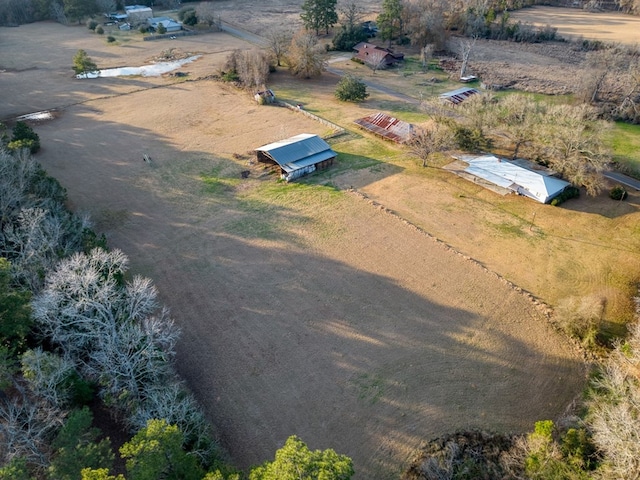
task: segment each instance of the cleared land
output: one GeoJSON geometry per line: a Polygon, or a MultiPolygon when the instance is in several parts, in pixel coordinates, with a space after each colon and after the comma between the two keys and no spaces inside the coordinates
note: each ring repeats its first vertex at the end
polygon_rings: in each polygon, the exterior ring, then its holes
{"type": "Polygon", "coordinates": [[[510,18],[514,20],[541,26],[550,25],[557,28],[559,36],[568,39],[576,40],[581,39],[600,40],[606,42],[619,43],[631,45],[640,43],[640,17],[628,15],[617,12],[590,12],[578,9],[540,6],[510,12],[510,18]]]}
{"type": "MultiPolygon", "coordinates": [[[[302,132],[326,133],[325,127],[285,109],[256,106],[249,97],[211,80],[175,83],[173,78],[100,79],[94,82],[73,80],[69,66],[77,48],[85,48],[101,67],[141,65],[171,47],[205,56],[184,68],[193,79],[215,73],[230,50],[244,44],[221,33],[162,42],[142,42],[134,36],[121,38],[119,45],[110,46],[84,28],[39,24],[0,30],[1,87],[7,102],[0,106],[1,118],[59,106],[56,120],[35,126],[44,146],[37,159],[68,188],[72,207],[90,212],[111,243],[131,256],[134,272],[151,276],[184,332],[179,348],[179,367],[219,430],[220,437],[239,467],[268,460],[290,434],[297,434],[313,448],[333,448],[354,458],[359,478],[394,478],[421,440],[458,429],[475,427],[501,431],[525,431],[539,418],[553,418],[560,414],[584,383],[584,366],[572,347],[549,326],[541,307],[496,275],[464,257],[356,193],[335,188],[352,186],[546,300],[547,286],[583,292],[583,282],[603,286],[601,275],[638,267],[638,196],[623,204],[581,200],[562,210],[539,206],[524,199],[502,198],[434,169],[421,169],[399,149],[353,132],[333,144],[342,156],[335,170],[306,184],[284,185],[247,162],[246,152],[264,143],[302,132]],[[604,238],[613,229],[627,242],[615,249],[604,238]],[[240,172],[250,168],[250,179],[241,181],[240,172]],[[151,165],[141,161],[144,153],[152,157],[151,165]],[[41,46],[58,44],[53,52],[41,46]]],[[[377,94],[360,106],[340,105],[332,99],[335,77],[294,84],[285,73],[274,76],[275,92],[348,127],[353,119],[379,109],[399,109],[397,100],[377,94]]],[[[625,298],[626,290],[612,288],[612,298],[625,298]]]]}

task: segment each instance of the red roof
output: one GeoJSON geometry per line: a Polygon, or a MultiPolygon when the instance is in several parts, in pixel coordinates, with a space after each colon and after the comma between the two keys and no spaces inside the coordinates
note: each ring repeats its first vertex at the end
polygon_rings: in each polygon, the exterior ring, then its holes
{"type": "Polygon", "coordinates": [[[413,130],[413,125],[380,112],[353,121],[363,128],[392,141],[399,143],[403,143],[408,141],[413,130]]]}

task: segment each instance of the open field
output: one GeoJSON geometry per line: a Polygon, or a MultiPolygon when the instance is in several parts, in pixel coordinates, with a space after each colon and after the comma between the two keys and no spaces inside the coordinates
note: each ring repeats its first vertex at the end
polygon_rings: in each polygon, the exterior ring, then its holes
{"type": "MultiPolygon", "coordinates": [[[[37,24],[0,30],[0,87],[5,93],[0,119],[57,106],[56,120],[35,126],[44,146],[37,159],[68,189],[72,207],[89,212],[111,244],[131,256],[133,271],[152,277],[183,332],[178,355],[179,367],[217,427],[222,441],[241,468],[268,460],[290,434],[297,434],[313,448],[331,448],[353,457],[359,478],[394,478],[421,440],[463,428],[482,428],[504,432],[529,430],[536,419],[558,417],[584,384],[584,366],[577,352],[546,322],[545,309],[492,271],[553,304],[572,295],[604,295],[611,319],[628,308],[630,271],[640,271],[639,196],[634,192],[628,202],[614,203],[603,197],[573,201],[564,208],[541,206],[522,198],[500,197],[436,169],[422,169],[400,149],[353,131],[333,142],[340,156],[335,169],[300,184],[284,185],[248,162],[247,152],[259,145],[302,132],[326,134],[325,127],[285,109],[256,106],[247,96],[211,80],[179,82],[170,77],[73,80],[69,66],[76,49],[85,48],[101,67],[143,64],[170,47],[204,56],[183,69],[194,79],[215,73],[230,50],[245,44],[222,33],[145,43],[133,34],[112,47],[82,27],[37,24]],[[402,220],[401,216],[489,267],[489,271],[402,220]],[[396,216],[365,198],[364,194],[393,210],[396,216]],[[251,178],[241,181],[240,170],[251,169],[251,178]],[[144,153],[152,157],[150,166],[141,160],[144,153]]],[[[392,97],[376,94],[361,105],[339,104],[331,97],[337,79],[329,74],[317,81],[294,82],[280,71],[272,79],[276,93],[350,129],[351,120],[380,109],[406,108],[392,97]]],[[[405,111],[418,122],[419,112],[405,111]]]]}
{"type": "Polygon", "coordinates": [[[559,36],[567,39],[576,40],[581,39],[600,40],[605,42],[620,43],[631,45],[640,44],[640,17],[614,12],[602,12],[592,13],[581,9],[538,6],[510,12],[510,19],[541,26],[550,25],[557,28],[559,36]]]}

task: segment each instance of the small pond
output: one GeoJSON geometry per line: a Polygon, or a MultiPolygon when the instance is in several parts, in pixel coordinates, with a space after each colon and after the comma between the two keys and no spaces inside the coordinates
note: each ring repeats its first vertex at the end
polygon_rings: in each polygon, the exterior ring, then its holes
{"type": "Polygon", "coordinates": [[[81,74],[75,76],[81,79],[88,78],[130,76],[136,75],[146,77],[155,76],[159,76],[177,69],[184,65],[194,61],[201,56],[197,55],[186,58],[180,60],[156,63],[154,64],[137,67],[125,67],[106,69],[95,72],[91,72],[87,74],[81,74]]]}

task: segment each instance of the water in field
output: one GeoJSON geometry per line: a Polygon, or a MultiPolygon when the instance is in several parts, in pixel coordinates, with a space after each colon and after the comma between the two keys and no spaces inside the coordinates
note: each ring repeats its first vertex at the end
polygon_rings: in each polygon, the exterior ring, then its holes
{"type": "Polygon", "coordinates": [[[154,63],[154,64],[137,67],[125,67],[106,69],[75,76],[80,79],[89,78],[107,77],[130,76],[134,76],[132,75],[147,77],[152,76],[159,76],[177,69],[195,60],[201,56],[197,55],[183,59],[174,61],[154,63]]]}

